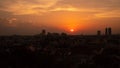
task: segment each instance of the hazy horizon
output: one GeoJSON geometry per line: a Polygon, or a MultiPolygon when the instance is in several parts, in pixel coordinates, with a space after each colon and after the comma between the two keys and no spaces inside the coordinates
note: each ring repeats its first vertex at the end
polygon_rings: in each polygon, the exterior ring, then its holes
{"type": "Polygon", "coordinates": [[[96,0],[33,0],[1,0],[0,3],[0,35],[16,35],[14,34],[21,35],[31,35],[38,34],[40,33],[42,29],[44,29],[48,32],[55,32],[62,33],[62,32],[70,34],[96,34],[97,30],[101,30],[103,35],[106,27],[111,27],[112,29],[113,34],[118,34],[120,33],[119,28],[120,30],[119,24],[120,26],[120,0],[102,0],[104,1],[96,0]],[[70,31],[73,30],[72,32],[70,31]]]}

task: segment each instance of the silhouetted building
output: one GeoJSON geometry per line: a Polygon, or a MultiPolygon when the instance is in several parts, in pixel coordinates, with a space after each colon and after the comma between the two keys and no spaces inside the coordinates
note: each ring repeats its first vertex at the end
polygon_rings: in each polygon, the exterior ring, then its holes
{"type": "Polygon", "coordinates": [[[53,33],[47,32],[47,34],[48,36],[52,34],[53,33]]]}
{"type": "Polygon", "coordinates": [[[108,35],[111,35],[112,33],[112,32],[111,28],[108,28],[108,35]]]}
{"type": "Polygon", "coordinates": [[[101,31],[99,29],[97,32],[98,37],[99,36],[101,35],[101,31]]]}
{"type": "Polygon", "coordinates": [[[106,28],[105,31],[105,35],[112,35],[112,30],[109,26],[109,28],[106,28]]]}
{"type": "Polygon", "coordinates": [[[46,31],[47,30],[43,29],[41,34],[44,35],[46,35],[46,31]]]}
{"type": "Polygon", "coordinates": [[[108,35],[108,28],[105,28],[105,35],[108,35]]]}

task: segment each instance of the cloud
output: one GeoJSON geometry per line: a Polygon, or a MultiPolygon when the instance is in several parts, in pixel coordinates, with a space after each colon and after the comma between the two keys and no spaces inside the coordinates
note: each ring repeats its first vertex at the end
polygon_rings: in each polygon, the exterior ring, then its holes
{"type": "Polygon", "coordinates": [[[114,7],[112,8],[117,8],[118,7],[119,8],[120,7],[119,2],[120,4],[120,0],[101,0],[103,1],[99,0],[60,0],[62,1],[58,2],[58,5],[71,5],[76,7],[89,8],[109,8],[107,7],[111,8],[114,7]]]}
{"type": "Polygon", "coordinates": [[[69,12],[67,11],[72,12],[89,13],[94,15],[92,16],[101,17],[110,17],[108,16],[118,17],[120,8],[119,9],[120,5],[120,0],[101,0],[103,1],[99,0],[1,0],[0,2],[0,13],[4,13],[2,12],[1,11],[7,12],[12,14],[10,15],[33,15],[31,14],[36,15],[41,15],[45,13],[52,12],[58,12],[62,11],[60,12],[64,11],[69,12]],[[111,11],[113,12],[110,12],[111,11]]]}
{"type": "Polygon", "coordinates": [[[48,10],[51,11],[76,11],[74,12],[79,11],[81,11],[79,9],[71,6],[66,6],[68,7],[56,7],[52,9],[48,10]]]}
{"type": "Polygon", "coordinates": [[[75,10],[73,11],[80,11],[78,12],[83,13],[83,12],[86,13],[90,13],[94,15],[92,16],[101,17],[110,17],[108,16],[113,17],[111,16],[115,17],[119,17],[120,5],[120,0],[101,0],[103,1],[99,0],[63,0],[59,1],[56,5],[57,6],[56,9],[53,10],[56,11],[54,10],[59,11],[66,11],[64,10],[69,11],[75,10]],[[67,6],[73,6],[71,8],[67,6]],[[61,6],[63,7],[65,8],[61,8],[61,6]]]}
{"type": "Polygon", "coordinates": [[[120,17],[120,12],[119,14],[120,10],[114,10],[112,11],[107,11],[103,13],[99,13],[94,16],[102,18],[111,17],[120,17]]]}
{"type": "MultiPolygon", "coordinates": [[[[19,15],[32,14],[39,14],[47,11],[47,9],[55,4],[58,0],[33,0],[35,1],[31,0],[18,0],[14,2],[12,2],[8,0],[4,1],[2,1],[2,4],[0,10],[10,12],[14,13],[12,14],[15,15],[19,15]],[[38,10],[39,9],[34,9],[37,8],[42,8],[38,10]]],[[[13,1],[15,0],[11,0],[13,1]]]]}

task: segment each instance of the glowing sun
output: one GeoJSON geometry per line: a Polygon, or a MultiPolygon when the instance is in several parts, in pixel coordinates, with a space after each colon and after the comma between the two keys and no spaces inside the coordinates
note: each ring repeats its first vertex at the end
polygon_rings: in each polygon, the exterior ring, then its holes
{"type": "Polygon", "coordinates": [[[70,29],[70,32],[74,32],[74,29],[70,29]]]}

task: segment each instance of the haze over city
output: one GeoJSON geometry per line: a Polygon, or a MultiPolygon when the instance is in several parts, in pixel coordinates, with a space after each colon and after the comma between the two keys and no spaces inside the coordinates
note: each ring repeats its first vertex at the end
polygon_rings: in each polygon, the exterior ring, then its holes
{"type": "Polygon", "coordinates": [[[0,68],[120,68],[120,0],[0,0],[0,68]]]}
{"type": "Polygon", "coordinates": [[[11,35],[18,34],[27,35],[36,34],[40,33],[42,29],[44,29],[49,32],[63,32],[73,34],[95,34],[97,30],[101,30],[104,35],[104,29],[107,27],[111,27],[113,31],[114,34],[119,34],[119,29],[120,29],[119,25],[120,21],[120,0],[80,0],[0,0],[0,35],[11,35]]]}

